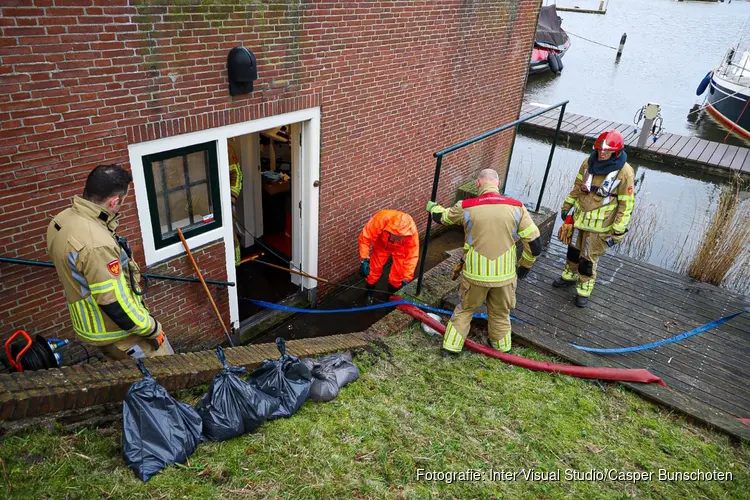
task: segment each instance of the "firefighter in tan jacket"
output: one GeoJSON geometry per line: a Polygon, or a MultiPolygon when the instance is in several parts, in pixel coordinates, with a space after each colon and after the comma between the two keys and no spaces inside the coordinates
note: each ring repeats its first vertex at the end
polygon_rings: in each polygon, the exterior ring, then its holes
{"type": "Polygon", "coordinates": [[[140,274],[137,264],[128,256],[129,249],[122,247],[115,233],[120,217],[119,210],[126,196],[132,178],[129,172],[117,165],[103,165],[95,168],[88,176],[83,196],[75,196],[72,205],[53,218],[47,229],[47,249],[63,286],[73,327],[77,335],[83,342],[99,347],[106,356],[112,359],[123,359],[174,354],[159,322],[151,316],[141,296],[137,294],[140,274]]]}
{"type": "Polygon", "coordinates": [[[595,142],[594,151],[581,165],[572,190],[565,199],[561,211],[561,218],[565,221],[572,207],[573,226],[569,241],[564,241],[568,246],[566,263],[561,277],[553,282],[553,286],[561,288],[576,285],[575,305],[585,307],[593,290],[596,276],[597,261],[607,248],[619,243],[627,232],[635,202],[634,191],[634,171],[627,161],[622,134],[615,130],[602,133],[595,142]]]}
{"type": "Polygon", "coordinates": [[[426,210],[431,213],[434,221],[443,225],[462,224],[465,232],[464,256],[458,304],[446,328],[443,345],[443,355],[457,354],[462,350],[465,339],[468,335],[473,314],[486,301],[488,316],[489,345],[503,353],[511,350],[511,334],[510,311],[515,305],[516,276],[523,279],[542,250],[540,233],[523,204],[519,201],[499,194],[499,176],[495,170],[486,169],[481,171],[476,182],[479,192],[479,197],[460,201],[448,209],[429,201],[426,210]],[[524,248],[521,258],[517,262],[516,241],[521,238],[524,248]]]}

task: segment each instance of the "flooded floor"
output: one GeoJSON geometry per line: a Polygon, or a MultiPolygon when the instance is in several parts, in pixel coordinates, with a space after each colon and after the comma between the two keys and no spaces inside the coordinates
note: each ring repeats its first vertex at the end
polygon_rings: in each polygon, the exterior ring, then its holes
{"type": "MultiPolygon", "coordinates": [[[[393,310],[393,308],[384,308],[369,311],[335,314],[298,314],[271,330],[267,334],[251,342],[256,344],[272,342],[278,337],[282,337],[288,340],[363,331],[393,310]]],[[[463,246],[463,232],[459,230],[449,230],[430,241],[425,266],[425,272],[445,260],[445,251],[463,246]]],[[[344,309],[365,306],[365,290],[342,288],[340,293],[326,299],[318,305],[318,309],[344,309]]],[[[390,261],[375,289],[384,293],[376,293],[376,299],[385,302],[389,299],[387,278],[390,267],[390,261]]],[[[364,280],[353,285],[364,288],[364,280]]],[[[417,264],[417,273],[420,268],[417,264]]]]}
{"type": "MultiPolygon", "coordinates": [[[[700,175],[640,160],[628,160],[635,171],[636,185],[636,203],[628,236],[612,250],[663,268],[683,273],[688,262],[695,256],[701,239],[717,207],[720,193],[730,182],[728,178],[700,175]]],[[[525,202],[536,203],[539,193],[552,139],[537,138],[519,134],[515,144],[508,179],[506,193],[525,202]]],[[[557,211],[571,188],[578,169],[591,150],[580,151],[563,145],[556,148],[542,204],[557,211]]],[[[744,294],[750,294],[750,284],[740,265],[749,263],[746,247],[744,256],[730,272],[722,286],[744,294]]],[[[747,207],[750,202],[750,191],[740,191],[741,206],[747,207]]],[[[562,222],[557,218],[554,235],[562,222]]]]}
{"type": "MultiPolygon", "coordinates": [[[[607,13],[602,15],[558,11],[563,27],[570,36],[571,46],[563,58],[564,69],[558,77],[550,72],[529,76],[524,101],[551,104],[569,100],[568,111],[575,113],[630,124],[641,107],[650,102],[661,104],[664,131],[685,135],[694,135],[711,141],[739,145],[748,145],[733,135],[729,135],[702,111],[691,114],[695,105],[703,103],[704,96],[696,96],[696,89],[705,75],[720,63],[730,47],[736,43],[750,15],[750,2],[736,0],[731,2],[679,2],[672,0],[617,0],[608,2],[607,13]],[[623,33],[628,33],[621,61],[615,64],[616,50],[585,40],[581,37],[616,48],[623,33]]],[[[578,0],[558,3],[583,8],[598,9],[599,0],[578,0]]]]}

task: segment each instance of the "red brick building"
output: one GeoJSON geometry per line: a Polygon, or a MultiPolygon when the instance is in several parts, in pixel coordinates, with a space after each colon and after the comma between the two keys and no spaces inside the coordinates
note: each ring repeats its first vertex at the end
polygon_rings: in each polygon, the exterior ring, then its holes
{"type": "MultiPolygon", "coordinates": [[[[181,226],[207,279],[242,282],[234,265],[228,166],[229,139],[241,160],[245,181],[237,216],[254,236],[279,236],[276,247],[306,272],[338,281],[358,268],[357,235],[368,218],[380,208],[397,208],[410,212],[424,232],[434,166],[432,152],[518,118],[540,0],[416,1],[283,1],[39,0],[3,0],[0,17],[0,256],[47,261],[45,234],[50,217],[70,205],[73,194],[81,194],[87,173],[99,163],[119,163],[133,170],[134,186],[121,228],[142,267],[153,273],[195,276],[174,230],[181,226]],[[257,57],[258,77],[250,94],[231,96],[228,89],[227,54],[241,44],[257,57]]],[[[52,269],[0,263],[0,337],[5,338],[17,328],[70,339],[73,335],[58,279],[52,269]]],[[[179,352],[214,345],[224,339],[200,284],[152,280],[146,300],[179,352]]],[[[510,131],[445,158],[438,201],[451,202],[457,185],[485,166],[505,170],[512,136],[510,131]]],[[[239,287],[210,287],[228,323],[240,327],[239,287]]],[[[318,282],[281,273],[291,290],[313,290],[318,282]]],[[[248,235],[242,240],[246,255],[254,240],[248,235]]]]}

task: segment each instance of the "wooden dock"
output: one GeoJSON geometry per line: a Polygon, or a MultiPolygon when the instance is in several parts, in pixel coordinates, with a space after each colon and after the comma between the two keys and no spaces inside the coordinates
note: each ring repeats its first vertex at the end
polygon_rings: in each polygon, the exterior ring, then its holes
{"type": "MultiPolygon", "coordinates": [[[[592,145],[597,136],[604,130],[616,129],[624,135],[627,154],[632,156],[671,165],[726,175],[736,171],[750,176],[750,148],[707,141],[703,139],[675,134],[665,133],[655,142],[648,141],[646,148],[637,148],[638,134],[634,133],[635,126],[566,112],[561,126],[560,143],[572,142],[577,144],[592,145]]],[[[521,129],[546,135],[554,136],[559,116],[559,108],[521,124],[521,129]]],[[[528,104],[523,104],[520,117],[522,118],[540,110],[543,106],[528,104]]]]}
{"type": "MultiPolygon", "coordinates": [[[[630,347],[662,340],[739,311],[748,305],[746,298],[717,287],[697,282],[688,277],[612,253],[599,259],[597,282],[587,309],[577,308],[573,302],[575,293],[573,289],[556,289],[550,283],[559,276],[564,264],[566,248],[554,238],[549,247],[538,259],[526,280],[518,282],[516,310],[511,313],[525,323],[513,323],[514,339],[552,353],[573,364],[627,368],[646,368],[666,382],[670,389],[653,384],[628,383],[624,384],[648,399],[669,407],[742,440],[750,443],[750,426],[737,419],[750,417],[750,314],[742,314],[711,330],[678,342],[647,350],[624,354],[602,354],[588,353],[572,347],[569,343],[600,348],[630,347]]],[[[458,297],[454,294],[444,300],[446,308],[453,309],[458,297]]]]}

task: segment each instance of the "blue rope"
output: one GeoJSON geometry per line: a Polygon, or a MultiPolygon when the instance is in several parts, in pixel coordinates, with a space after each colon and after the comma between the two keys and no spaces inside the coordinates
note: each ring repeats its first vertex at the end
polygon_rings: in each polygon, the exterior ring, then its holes
{"type": "Polygon", "coordinates": [[[627,353],[650,349],[680,341],[699,334],[714,328],[743,313],[750,312],[750,307],[746,307],[744,310],[724,317],[670,338],[662,340],[657,342],[630,347],[620,348],[611,348],[611,349],[587,347],[570,343],[571,346],[584,351],[597,353],[608,354],[627,353]]]}
{"type": "MultiPolygon", "coordinates": [[[[309,309],[292,307],[274,303],[254,299],[244,298],[239,298],[261,307],[282,311],[298,313],[323,314],[330,314],[360,312],[392,307],[402,304],[412,305],[425,310],[441,314],[452,315],[453,311],[431,307],[426,305],[403,300],[399,300],[366,306],[343,309],[309,309]]],[[[487,314],[476,313],[472,316],[476,319],[487,319],[487,314]]],[[[511,321],[521,321],[511,315],[511,321]]]]}

